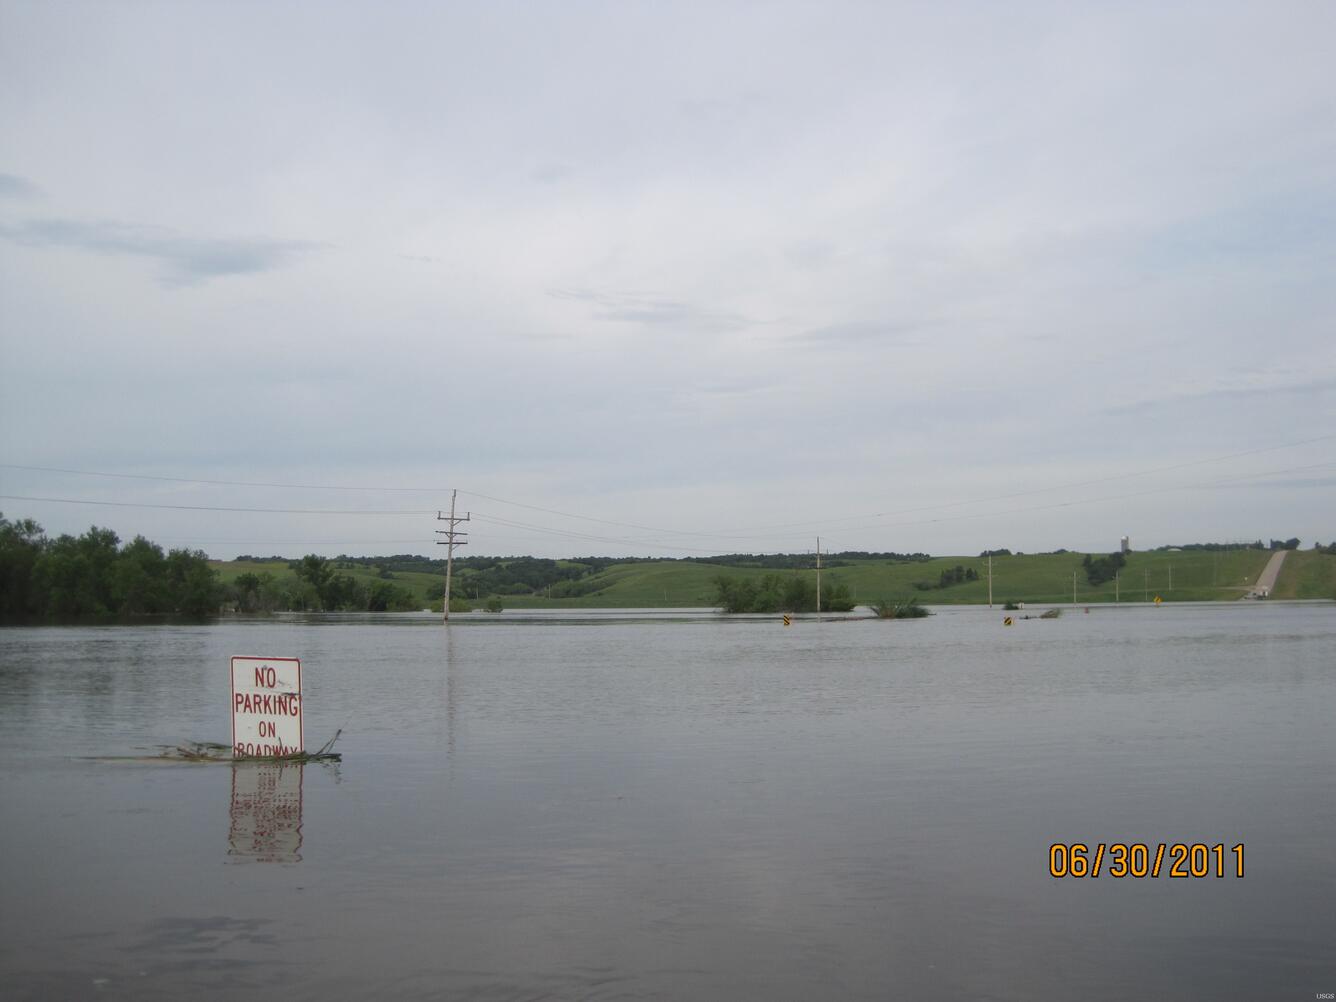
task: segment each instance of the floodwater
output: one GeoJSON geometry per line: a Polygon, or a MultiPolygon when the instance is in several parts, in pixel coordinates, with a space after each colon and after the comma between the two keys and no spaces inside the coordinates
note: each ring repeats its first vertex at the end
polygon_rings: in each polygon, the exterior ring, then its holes
{"type": "Polygon", "coordinates": [[[278,618],[204,626],[0,629],[0,984],[7,999],[1017,999],[1311,999],[1336,986],[1336,604],[1236,603],[1232,605],[1100,608],[1003,626],[1001,609],[954,609],[922,621],[794,621],[654,613],[459,617],[448,629],[426,616],[278,618]],[[229,741],[229,655],[302,658],[307,747],[317,747],[342,727],[340,766],[202,765],[123,760],[184,739],[229,741]],[[1051,844],[1223,844],[1226,876],[1053,878],[1051,844]],[[1243,843],[1245,876],[1234,874],[1234,846],[1243,843]]]}

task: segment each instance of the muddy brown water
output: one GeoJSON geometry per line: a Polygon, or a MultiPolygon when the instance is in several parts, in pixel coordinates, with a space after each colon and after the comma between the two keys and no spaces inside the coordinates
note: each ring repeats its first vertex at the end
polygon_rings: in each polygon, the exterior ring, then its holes
{"type": "Polygon", "coordinates": [[[204,626],[0,629],[0,978],[6,999],[944,999],[1311,998],[1336,984],[1336,605],[1239,602],[1231,605],[1102,608],[1003,627],[1001,610],[957,609],[914,622],[723,619],[693,612],[461,617],[446,630],[429,617],[291,617],[204,626]],[[342,727],[340,765],[200,765],[103,759],[152,753],[156,744],[228,738],[229,655],[301,657],[308,745],[317,746],[342,727]],[[1052,878],[1050,845],[1076,842],[1244,844],[1245,877],[1052,878]]]}

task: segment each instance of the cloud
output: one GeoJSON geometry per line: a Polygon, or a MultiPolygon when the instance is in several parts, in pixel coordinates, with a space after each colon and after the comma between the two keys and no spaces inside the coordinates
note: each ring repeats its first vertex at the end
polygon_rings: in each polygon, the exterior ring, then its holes
{"type": "MultiPolygon", "coordinates": [[[[1263,449],[1336,424],[1336,345],[1331,336],[1336,187],[1328,128],[1336,87],[1324,46],[1336,23],[1336,4],[1297,6],[1283,18],[1256,7],[1193,2],[1170,9],[1026,3],[966,17],[906,4],[772,5],[760,25],[753,5],[726,2],[689,11],[644,5],[396,5],[369,30],[359,5],[326,4],[318,20],[279,4],[261,18],[175,4],[170,25],[144,5],[88,5],[72,20],[53,5],[12,5],[25,43],[0,62],[0,112],[11,151],[0,176],[0,452],[39,464],[212,477],[230,463],[241,481],[302,464],[310,483],[452,483],[560,510],[681,527],[742,526],[947,503],[1263,449]],[[448,429],[448,447],[429,450],[370,416],[393,400],[396,428],[448,429]],[[337,254],[286,239],[337,240],[337,254]],[[260,407],[234,406],[240,385],[260,407]],[[202,44],[163,44],[164,30],[202,44]]],[[[1035,551],[1091,540],[1262,537],[1325,534],[1332,498],[1314,489],[1201,491],[1183,506],[1158,496],[1060,511],[844,534],[849,548],[975,552],[1000,545],[1035,551]]],[[[1317,463],[1330,442],[1279,462],[1232,459],[1199,479],[1317,463]]],[[[82,514],[31,510],[50,530],[83,532],[82,514]]],[[[556,557],[571,542],[520,539],[556,557]]],[[[117,530],[158,535],[148,519],[117,530]]]]}
{"type": "Polygon", "coordinates": [[[41,196],[41,190],[38,186],[26,179],[16,175],[0,172],[0,198],[32,199],[41,196]]]}
{"type": "Polygon", "coordinates": [[[1311,477],[1309,478],[1274,479],[1242,483],[1212,485],[1211,489],[1221,488],[1255,489],[1261,488],[1268,489],[1328,489],[1336,487],[1336,477],[1311,477]]]}
{"type": "Polygon", "coordinates": [[[1294,398],[1317,398],[1336,393],[1336,378],[1283,385],[1266,385],[1216,388],[1194,393],[1181,393],[1104,408],[1102,413],[1115,416],[1141,414],[1152,408],[1167,408],[1228,403],[1246,404],[1264,409],[1269,401],[1274,405],[1279,398],[1290,398],[1292,408],[1294,398]]]}
{"type": "Polygon", "coordinates": [[[600,320],[714,333],[743,329],[753,322],[739,313],[705,309],[680,300],[666,298],[651,294],[635,294],[603,293],[585,289],[559,289],[549,291],[549,295],[556,299],[587,303],[593,308],[593,316],[600,320]]]}
{"type": "Polygon", "coordinates": [[[888,322],[848,322],[822,326],[804,332],[791,339],[796,342],[810,342],[823,348],[845,346],[873,342],[896,342],[901,344],[915,343],[908,338],[918,329],[913,325],[888,322]]]}
{"type": "Polygon", "coordinates": [[[536,183],[551,185],[564,180],[573,174],[573,170],[569,165],[562,163],[547,163],[537,167],[530,172],[530,176],[536,183]]]}
{"type": "Polygon", "coordinates": [[[101,254],[147,257],[163,264],[162,284],[169,286],[190,286],[220,277],[268,272],[284,266],[292,259],[319,246],[309,242],[266,240],[213,239],[186,236],[168,228],[115,222],[83,222],[75,220],[37,219],[10,225],[0,225],[0,234],[18,244],[33,247],[63,247],[101,254]]]}

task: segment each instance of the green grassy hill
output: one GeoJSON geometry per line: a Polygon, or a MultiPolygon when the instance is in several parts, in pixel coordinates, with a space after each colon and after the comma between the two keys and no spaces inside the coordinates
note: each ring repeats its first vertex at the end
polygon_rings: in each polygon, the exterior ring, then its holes
{"type": "MultiPolygon", "coordinates": [[[[1079,553],[999,556],[993,559],[993,604],[1000,605],[1010,600],[1041,604],[1072,603],[1073,572],[1076,576],[1075,601],[1079,604],[1121,601],[1138,602],[1160,597],[1165,601],[1236,600],[1246,593],[1270,558],[1269,551],[1244,549],[1224,552],[1192,551],[1131,553],[1115,587],[1113,580],[1096,587],[1088,584],[1079,553]]],[[[814,572],[717,565],[691,561],[642,561],[630,560],[579,579],[581,596],[551,599],[539,594],[501,596],[505,609],[713,607],[716,577],[759,577],[765,574],[802,574],[814,577],[814,572]]],[[[920,562],[868,560],[822,570],[822,585],[846,584],[859,604],[916,597],[925,605],[982,604],[988,600],[987,559],[976,557],[942,557],[920,562]],[[914,582],[936,583],[943,571],[959,566],[976,570],[980,579],[942,589],[916,590],[914,582]]],[[[1274,593],[1275,598],[1336,598],[1336,556],[1310,551],[1290,552],[1274,593]]],[[[285,562],[213,562],[225,584],[242,573],[271,574],[280,579],[295,577],[285,562]]],[[[413,592],[423,608],[440,605],[427,599],[428,588],[440,589],[441,574],[396,570],[388,580],[413,592]]],[[[345,564],[336,571],[365,582],[382,579],[380,568],[345,564]]],[[[489,596],[480,595],[470,600],[480,607],[489,596]]]]}
{"type": "MultiPolygon", "coordinates": [[[[257,575],[270,574],[276,579],[286,581],[297,581],[297,575],[288,568],[288,561],[210,561],[210,565],[219,573],[220,579],[225,585],[233,582],[238,576],[249,573],[257,575]]],[[[436,574],[394,571],[389,579],[393,584],[411,591],[421,604],[420,608],[428,608],[431,604],[427,597],[427,588],[434,584],[438,589],[443,582],[441,577],[436,574]]],[[[353,564],[349,566],[337,565],[336,574],[347,576],[367,584],[381,579],[380,570],[353,564]]],[[[438,609],[440,604],[439,597],[435,602],[438,609]]],[[[331,561],[331,566],[336,566],[335,562],[331,561]]]]}
{"type": "MultiPolygon", "coordinates": [[[[1056,554],[995,557],[993,561],[993,594],[995,605],[1010,600],[1043,603],[1072,602],[1072,572],[1076,573],[1076,599],[1078,603],[1114,602],[1116,591],[1121,601],[1141,601],[1159,596],[1166,601],[1232,600],[1243,596],[1266,564],[1269,554],[1256,549],[1214,554],[1201,552],[1131,554],[1116,587],[1113,581],[1095,588],[1088,584],[1081,564],[1084,554],[1056,554]]],[[[846,584],[858,603],[917,596],[923,604],[982,604],[988,601],[987,560],[976,557],[942,557],[923,562],[868,561],[823,570],[822,585],[846,584]],[[923,592],[914,588],[914,581],[937,582],[942,572],[959,565],[976,569],[980,580],[923,592]]],[[[559,603],[563,606],[583,607],[692,606],[713,604],[716,576],[757,577],[769,573],[814,575],[814,571],[774,571],[761,568],[721,567],[695,563],[657,562],[617,565],[596,578],[607,585],[599,592],[559,603]]],[[[515,596],[506,596],[507,607],[527,607],[549,603],[515,596]]]]}
{"type": "MultiPolygon", "coordinates": [[[[1231,600],[1242,596],[1264,567],[1270,554],[1257,550],[1238,550],[1218,554],[1198,551],[1131,553],[1117,583],[1110,581],[1098,586],[1089,585],[1082,563],[1084,553],[1003,556],[993,558],[993,598],[996,605],[1010,600],[1041,603],[1072,603],[1074,574],[1076,603],[1152,600],[1157,595],[1166,601],[1231,600]]],[[[848,584],[860,602],[915,593],[924,604],[954,604],[987,603],[988,590],[986,559],[947,557],[916,565],[860,566],[835,569],[831,577],[848,584]],[[959,565],[976,569],[980,579],[944,589],[919,592],[912,589],[914,580],[936,581],[942,570],[959,565]]]]}
{"type": "Polygon", "coordinates": [[[1287,556],[1272,596],[1277,599],[1336,599],[1336,555],[1310,551],[1295,550],[1287,556]]]}

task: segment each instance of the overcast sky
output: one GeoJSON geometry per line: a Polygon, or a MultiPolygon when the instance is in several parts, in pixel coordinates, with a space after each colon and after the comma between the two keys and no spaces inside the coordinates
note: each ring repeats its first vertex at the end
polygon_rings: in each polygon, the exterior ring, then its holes
{"type": "Polygon", "coordinates": [[[64,3],[0,1],[0,495],[5,517],[34,517],[52,534],[100,526],[214,554],[439,552],[434,515],[458,488],[474,553],[683,555],[824,548],[972,553],[987,548],[1112,550],[1126,532],[1135,546],[1296,535],[1308,543],[1336,539],[1336,3],[1163,3],[64,3]]]}

